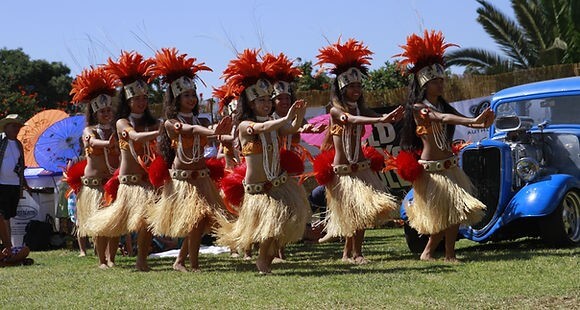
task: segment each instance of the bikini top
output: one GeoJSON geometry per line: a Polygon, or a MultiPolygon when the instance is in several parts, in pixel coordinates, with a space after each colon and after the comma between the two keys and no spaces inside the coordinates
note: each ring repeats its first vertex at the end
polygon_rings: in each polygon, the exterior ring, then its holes
{"type": "MultiPolygon", "coordinates": [[[[343,134],[344,130],[344,125],[337,124],[333,124],[330,129],[330,134],[334,136],[340,136],[343,134]]],[[[364,136],[366,131],[365,126],[363,126],[362,129],[361,135],[364,136]]]]}
{"type": "Polygon", "coordinates": [[[428,115],[430,111],[431,110],[427,107],[423,107],[417,112],[419,113],[415,113],[415,120],[417,124],[416,131],[416,135],[419,136],[427,135],[432,133],[432,125],[428,115]]]}
{"type": "MultiPolygon", "coordinates": [[[[190,149],[193,147],[194,141],[194,137],[192,136],[182,136],[182,145],[183,149],[190,149]]],[[[179,142],[179,137],[177,136],[173,138],[171,138],[171,146],[173,149],[177,149],[179,142]]],[[[208,143],[208,139],[204,136],[200,136],[200,145],[203,149],[208,143]]]]}
{"type": "MultiPolygon", "coordinates": [[[[105,148],[94,148],[94,147],[90,145],[90,139],[97,138],[97,137],[93,131],[90,135],[84,137],[84,138],[87,142],[87,144],[84,148],[85,153],[87,156],[94,155],[98,155],[96,156],[102,155],[104,154],[105,148]]],[[[107,148],[109,152],[107,153],[110,155],[118,155],[119,153],[117,148],[107,148]]]]}
{"type": "MultiPolygon", "coordinates": [[[[131,127],[124,129],[119,138],[119,148],[122,150],[130,150],[129,137],[129,132],[134,131],[135,131],[135,129],[131,127]]],[[[144,145],[148,142],[141,142],[133,141],[133,146],[138,156],[139,155],[143,155],[144,151],[144,145]]],[[[155,139],[148,141],[150,149],[155,149],[156,141],[155,139]]]]}
{"type": "MultiPolygon", "coordinates": [[[[245,156],[247,155],[258,154],[262,154],[263,150],[262,143],[258,135],[252,135],[253,139],[244,143],[242,146],[241,154],[245,156]]],[[[254,123],[252,121],[248,127],[248,132],[253,132],[253,127],[254,123]]],[[[274,145],[270,144],[266,147],[268,151],[271,151],[273,146],[274,145]]],[[[279,136],[278,138],[278,142],[280,142],[279,136]]]]}

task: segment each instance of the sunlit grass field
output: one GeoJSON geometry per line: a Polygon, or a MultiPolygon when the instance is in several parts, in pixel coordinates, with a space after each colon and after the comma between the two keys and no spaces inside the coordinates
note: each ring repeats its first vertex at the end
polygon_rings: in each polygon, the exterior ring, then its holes
{"type": "Polygon", "coordinates": [[[231,257],[227,254],[215,255],[201,255],[202,272],[185,274],[171,270],[172,258],[150,260],[153,271],[144,273],[134,271],[135,257],[118,257],[116,268],[99,271],[94,253],[84,258],[77,257],[77,252],[64,250],[32,253],[35,265],[0,269],[0,309],[7,309],[206,309],[487,309],[498,308],[521,309],[539,309],[548,308],[571,309],[580,308],[580,248],[553,249],[545,247],[539,240],[527,239],[491,244],[479,244],[465,240],[457,242],[458,256],[464,263],[449,264],[440,260],[436,262],[422,262],[407,250],[402,228],[367,230],[364,251],[371,264],[356,266],[340,261],[342,250],[341,242],[322,244],[296,244],[287,248],[287,261],[274,264],[274,274],[266,276],[258,275],[253,262],[231,257]]]}

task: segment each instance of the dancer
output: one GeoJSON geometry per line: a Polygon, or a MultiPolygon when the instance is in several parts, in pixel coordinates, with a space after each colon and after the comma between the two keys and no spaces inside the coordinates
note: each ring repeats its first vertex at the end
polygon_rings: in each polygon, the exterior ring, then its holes
{"type": "MultiPolygon", "coordinates": [[[[336,75],[331,88],[330,132],[334,146],[334,154],[320,155],[318,161],[331,160],[333,165],[325,165],[325,173],[321,170],[316,171],[317,175],[328,174],[329,169],[333,172],[327,180],[318,182],[326,185],[327,211],[327,220],[326,229],[329,236],[342,236],[346,238],[342,260],[362,265],[368,262],[361,253],[365,230],[387,220],[398,207],[397,198],[388,193],[387,187],[373,170],[382,169],[383,156],[370,147],[361,149],[361,138],[364,124],[395,122],[403,117],[403,108],[399,107],[389,114],[378,115],[365,106],[361,83],[368,70],[371,51],[360,42],[350,39],[342,45],[340,41],[320,50],[317,65],[331,64],[330,72],[336,75]],[[378,158],[378,167],[370,161],[378,158]]],[[[315,163],[315,170],[320,166],[315,163]]]]}
{"type": "Polygon", "coordinates": [[[208,137],[217,136],[218,141],[221,135],[230,133],[231,127],[231,117],[225,117],[212,129],[206,128],[198,118],[199,112],[199,99],[194,81],[198,78],[197,73],[203,70],[212,71],[202,63],[196,64],[196,58],[186,58],[186,54],[178,55],[178,50],[165,48],[155,54],[155,62],[149,71],[153,78],[160,77],[167,86],[164,99],[164,110],[166,119],[160,141],[160,148],[165,160],[172,168],[170,172],[171,180],[165,185],[160,199],[149,217],[153,234],[171,237],[187,237],[181,248],[181,252],[172,267],[179,271],[187,271],[184,263],[185,257],[189,256],[192,271],[199,271],[198,255],[203,233],[209,233],[214,220],[214,214],[226,209],[214,183],[210,178],[210,171],[203,156],[208,137]]]}
{"type": "MultiPolygon", "coordinates": [[[[77,213],[78,237],[83,239],[91,234],[87,228],[87,221],[99,209],[103,206],[104,185],[113,174],[119,163],[119,153],[118,146],[115,136],[115,130],[112,124],[114,118],[113,99],[119,82],[117,78],[104,70],[102,66],[85,70],[73,82],[71,94],[73,103],[86,103],[86,116],[87,126],[83,131],[82,139],[86,161],[82,161],[75,164],[67,170],[66,176],[69,182],[75,183],[75,170],[84,168],[80,180],[81,187],[77,197],[77,213]]],[[[99,261],[99,268],[104,269],[113,267],[119,239],[118,237],[106,237],[98,234],[93,234],[96,251],[99,261]]],[[[78,189],[78,185],[72,185],[71,187],[78,189]]]]}
{"type": "MultiPolygon", "coordinates": [[[[475,118],[469,118],[462,115],[449,105],[443,97],[445,72],[443,55],[446,49],[455,44],[445,43],[442,33],[426,30],[423,37],[413,34],[407,38],[407,44],[402,47],[404,52],[395,56],[401,56],[400,66],[413,76],[410,85],[410,93],[406,108],[404,124],[401,134],[401,143],[402,149],[413,154],[420,153],[420,161],[414,163],[419,172],[410,177],[414,190],[414,202],[406,207],[409,224],[421,234],[430,235],[428,242],[420,258],[422,260],[433,260],[433,254],[441,240],[445,237],[445,261],[458,262],[455,253],[455,244],[460,224],[476,224],[484,214],[485,205],[472,196],[474,188],[468,177],[458,166],[458,158],[453,154],[451,144],[455,125],[462,125],[477,128],[486,128],[491,125],[495,117],[492,111],[488,108],[475,118]]],[[[412,169],[414,165],[407,165],[398,169],[412,169]]]]}
{"type": "Polygon", "coordinates": [[[116,129],[118,134],[121,157],[118,175],[106,185],[107,194],[115,199],[109,206],[98,211],[89,221],[89,230],[103,236],[116,237],[132,232],[138,232],[136,269],[140,271],[150,271],[147,260],[152,238],[151,232],[147,228],[145,217],[147,212],[153,205],[156,199],[154,189],[148,177],[148,167],[155,157],[155,140],[159,134],[159,122],[152,116],[148,107],[148,90],[146,70],[152,64],[152,60],[146,60],[139,54],[135,52],[122,52],[118,61],[108,60],[106,71],[118,76],[123,83],[123,88],[118,97],[119,101],[117,111],[116,129]],[[119,188],[115,190],[115,180],[119,188]]]}
{"type": "Polygon", "coordinates": [[[240,143],[247,167],[243,180],[244,195],[241,199],[239,219],[232,223],[224,222],[219,231],[219,243],[238,249],[247,249],[254,243],[259,243],[259,252],[256,264],[258,271],[262,274],[270,273],[272,261],[279,248],[290,242],[298,241],[302,236],[305,225],[310,213],[305,192],[300,190],[296,180],[288,177],[286,173],[280,169],[280,149],[279,138],[296,132],[300,126],[306,110],[306,103],[300,99],[294,103],[285,117],[275,120],[269,117],[272,107],[271,97],[272,89],[271,83],[265,79],[268,75],[263,65],[257,58],[257,50],[246,50],[235,59],[231,61],[224,72],[225,81],[233,89],[242,88],[233,122],[238,126],[240,143]]]}

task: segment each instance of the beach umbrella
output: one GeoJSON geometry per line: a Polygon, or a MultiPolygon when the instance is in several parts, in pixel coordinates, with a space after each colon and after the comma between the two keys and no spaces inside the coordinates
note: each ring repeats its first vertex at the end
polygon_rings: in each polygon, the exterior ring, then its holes
{"type": "Polygon", "coordinates": [[[69,117],[61,120],[55,123],[45,130],[39,137],[34,150],[34,155],[38,165],[46,170],[57,172],[61,171],[66,167],[67,161],[77,159],[81,154],[81,136],[86,123],[83,115],[69,117]]]}
{"type": "Polygon", "coordinates": [[[68,117],[67,113],[63,111],[54,109],[45,110],[38,113],[25,122],[24,126],[20,130],[17,139],[22,142],[23,146],[24,154],[25,166],[30,167],[39,167],[34,157],[34,148],[38,140],[38,137],[49,127],[56,122],[68,117]]]}

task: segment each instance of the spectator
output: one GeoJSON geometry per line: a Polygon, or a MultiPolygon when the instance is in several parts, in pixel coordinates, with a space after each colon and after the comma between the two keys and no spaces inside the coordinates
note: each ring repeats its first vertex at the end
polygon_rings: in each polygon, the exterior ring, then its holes
{"type": "Polygon", "coordinates": [[[12,250],[10,219],[16,215],[16,210],[24,188],[29,189],[24,177],[24,155],[22,143],[17,140],[18,133],[23,125],[22,119],[16,114],[10,114],[0,120],[0,130],[3,134],[0,140],[0,223],[0,238],[5,249],[5,255],[11,256],[12,250]]]}

